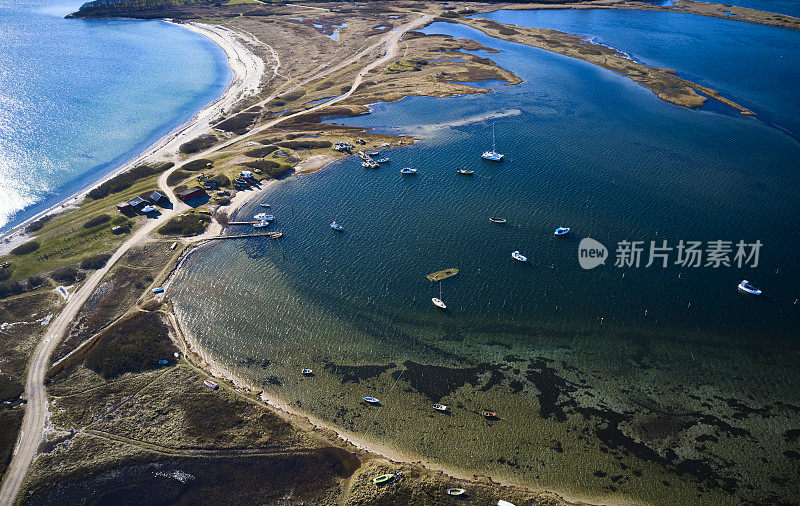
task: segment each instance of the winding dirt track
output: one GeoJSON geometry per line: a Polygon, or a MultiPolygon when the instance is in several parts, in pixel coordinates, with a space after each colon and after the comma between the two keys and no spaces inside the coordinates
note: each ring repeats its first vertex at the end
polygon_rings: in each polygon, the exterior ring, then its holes
{"type": "MultiPolygon", "coordinates": [[[[148,221],[119,246],[104,267],[94,272],[68,300],[61,312],[52,320],[44,337],[36,347],[27,375],[25,395],[27,402],[22,425],[11,462],[6,472],[0,491],[0,506],[12,506],[21,489],[28,470],[38,454],[38,449],[44,438],[44,432],[49,416],[49,404],[44,383],[51,355],[81,308],[95,290],[102,279],[121,257],[134,246],[142,242],[160,226],[173,217],[187,210],[188,206],[175,198],[173,191],[166,183],[167,177],[177,166],[161,175],[158,181],[159,186],[174,204],[173,209],[165,209],[161,215],[148,221]]],[[[422,16],[386,34],[381,40],[323,73],[326,75],[349,66],[383,46],[386,50],[383,56],[369,63],[360,71],[349,90],[342,95],[312,108],[268,122],[245,134],[196,155],[192,159],[201,158],[294,117],[321,109],[346,99],[351,96],[361,83],[368,72],[396,56],[401,38],[405,33],[429,22],[431,16],[422,16]]],[[[318,75],[316,79],[324,76],[318,75]]]]}

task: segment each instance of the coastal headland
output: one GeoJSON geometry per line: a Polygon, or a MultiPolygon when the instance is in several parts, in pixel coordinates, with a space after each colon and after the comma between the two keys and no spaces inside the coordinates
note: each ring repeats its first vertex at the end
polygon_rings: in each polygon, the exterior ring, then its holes
{"type": "Polygon", "coordinates": [[[327,504],[430,503],[461,504],[445,492],[448,488],[465,488],[469,504],[505,499],[517,504],[568,504],[628,502],[637,499],[602,491],[542,491],[526,483],[500,482],[496,477],[480,476],[424,459],[312,416],[231,372],[190,337],[173,313],[169,297],[152,291],[167,286],[182,262],[207,240],[221,236],[240,208],[283,179],[304,176],[356,151],[414,144],[417,139],[335,124],[337,118],[369,114],[369,105],[414,96],[447,97],[492,92],[476,83],[493,80],[512,87],[522,79],[491,61],[492,48],[471,40],[422,33],[418,30],[434,21],[461,23],[494,38],[532,46],[580,60],[620,74],[652,91],[660,99],[680,107],[702,108],[708,96],[747,116],[755,113],[706,86],[678,77],[673,70],[648,66],[625,57],[624,50],[596,44],[577,34],[503,24],[470,15],[498,8],[609,8],[675,11],[799,29],[800,19],[741,8],[681,0],[669,7],[625,1],[548,4],[413,3],[398,5],[379,1],[359,8],[331,3],[269,5],[249,1],[224,4],[190,3],[140,9],[137,3],[76,13],[74,17],[170,18],[174,23],[207,36],[225,51],[234,78],[223,96],[136,158],[88,190],[16,228],[3,238],[0,261],[5,263],[0,307],[9,320],[2,329],[12,343],[4,357],[3,379],[9,407],[0,411],[18,436],[4,438],[0,456],[11,463],[4,470],[0,504],[43,503],[93,496],[148,499],[165,493],[184,500],[222,498],[220,490],[234,491],[235,500],[288,500],[327,504]],[[170,202],[153,214],[134,213],[120,217],[116,205],[157,190],[170,202]],[[177,194],[201,185],[204,197],[185,203],[177,194]],[[377,487],[371,479],[386,472],[394,475],[389,486],[377,487]],[[256,173],[246,185],[234,183],[243,170],[256,173]],[[335,143],[344,143],[353,149],[334,151],[335,143]],[[203,384],[205,379],[218,385],[213,390],[203,384]],[[250,487],[254,476],[262,486],[250,487]],[[234,470],[222,477],[220,468],[234,470]]]}

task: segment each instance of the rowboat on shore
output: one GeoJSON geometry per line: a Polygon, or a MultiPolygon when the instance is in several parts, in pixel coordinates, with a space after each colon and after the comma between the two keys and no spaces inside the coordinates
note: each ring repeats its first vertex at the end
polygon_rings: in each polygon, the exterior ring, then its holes
{"type": "Polygon", "coordinates": [[[381,402],[377,398],[369,396],[362,397],[362,399],[366,402],[370,404],[378,404],[381,402]]]}
{"type": "Polygon", "coordinates": [[[496,412],[490,411],[485,410],[481,412],[481,416],[482,416],[488,419],[496,418],[497,416],[496,412]]]}
{"type": "Polygon", "coordinates": [[[207,378],[204,382],[205,386],[206,386],[211,389],[214,390],[218,389],[218,385],[214,382],[208,379],[207,378]]]}
{"type": "Polygon", "coordinates": [[[457,488],[448,488],[446,491],[448,495],[455,496],[460,496],[464,494],[466,492],[465,489],[457,488]]]}
{"type": "Polygon", "coordinates": [[[440,404],[436,403],[438,404],[433,404],[433,408],[438,411],[445,412],[447,411],[447,406],[442,404],[440,404]]]}
{"type": "Polygon", "coordinates": [[[374,485],[383,485],[390,482],[394,479],[395,475],[390,473],[388,474],[384,474],[376,477],[372,479],[374,485]]]}
{"type": "Polygon", "coordinates": [[[313,374],[313,370],[308,368],[304,368],[303,370],[302,368],[302,374],[305,376],[309,376],[313,374]]]}

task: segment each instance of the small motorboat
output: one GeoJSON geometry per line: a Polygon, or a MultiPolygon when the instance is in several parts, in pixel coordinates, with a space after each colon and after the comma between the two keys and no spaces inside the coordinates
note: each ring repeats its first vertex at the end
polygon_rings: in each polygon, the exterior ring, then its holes
{"type": "Polygon", "coordinates": [[[263,220],[261,220],[257,223],[253,224],[253,227],[256,228],[262,228],[266,227],[270,224],[269,221],[263,220]]]}
{"type": "Polygon", "coordinates": [[[141,211],[142,213],[147,214],[151,213],[157,210],[158,208],[154,205],[147,205],[143,207],[141,211]]]}
{"type": "Polygon", "coordinates": [[[474,175],[474,171],[472,170],[462,169],[458,169],[456,174],[470,176],[474,175]]]}
{"type": "Polygon", "coordinates": [[[376,156],[380,154],[380,152],[378,151],[370,151],[366,153],[366,154],[372,157],[372,156],[376,156]]]}
{"type": "Polygon", "coordinates": [[[447,308],[444,302],[439,298],[434,297],[433,299],[432,297],[432,303],[437,307],[443,310],[447,308]]]}
{"type": "Polygon", "coordinates": [[[370,396],[362,397],[362,399],[366,402],[370,404],[378,404],[380,403],[379,399],[370,396]]]}
{"type": "Polygon", "coordinates": [[[555,228],[554,235],[559,236],[565,235],[569,233],[571,229],[568,227],[560,227],[556,229],[555,228]]]}
{"type": "Polygon", "coordinates": [[[380,164],[381,163],[388,163],[390,162],[390,158],[387,157],[385,158],[376,159],[375,162],[380,164]]]}
{"type": "Polygon", "coordinates": [[[211,389],[214,390],[218,389],[218,385],[214,382],[208,379],[207,378],[204,382],[205,386],[206,386],[211,389]]]}
{"type": "Polygon", "coordinates": [[[528,259],[518,251],[514,251],[511,255],[513,259],[518,261],[521,262],[527,262],[528,259]]]}
{"type": "Polygon", "coordinates": [[[755,295],[761,295],[763,291],[759,289],[750,284],[749,280],[742,280],[738,285],[739,290],[748,294],[755,295]]]}
{"type": "Polygon", "coordinates": [[[497,416],[496,412],[490,411],[485,410],[481,412],[481,416],[485,417],[486,418],[496,418],[497,416]]]}
{"type": "Polygon", "coordinates": [[[313,370],[308,368],[304,368],[303,370],[302,368],[302,374],[306,376],[312,375],[313,374],[313,370]]]}
{"type": "Polygon", "coordinates": [[[447,411],[447,406],[442,404],[433,404],[433,408],[438,411],[445,412],[447,411]]]}
{"type": "Polygon", "coordinates": [[[367,168],[371,168],[374,166],[370,162],[364,161],[362,162],[361,163],[362,167],[367,168]]]}
{"type": "Polygon", "coordinates": [[[266,208],[270,208],[271,206],[271,205],[265,202],[261,202],[263,203],[258,204],[262,207],[266,208]]]}
{"type": "Polygon", "coordinates": [[[388,473],[390,474],[385,474],[372,478],[373,484],[380,486],[390,482],[395,478],[394,474],[388,473]]]}
{"type": "Polygon", "coordinates": [[[412,175],[417,173],[417,169],[415,168],[405,167],[400,170],[400,173],[404,175],[412,175]]]}
{"type": "Polygon", "coordinates": [[[274,221],[275,219],[274,215],[263,213],[259,213],[254,216],[255,221],[256,220],[263,221],[274,221]]]}
{"type": "Polygon", "coordinates": [[[448,495],[455,496],[460,496],[466,493],[465,489],[457,488],[448,488],[446,491],[448,495]]]}
{"type": "Polygon", "coordinates": [[[343,226],[342,226],[335,221],[332,221],[330,225],[331,229],[335,230],[336,231],[343,231],[343,226]]]}
{"type": "Polygon", "coordinates": [[[500,224],[505,224],[507,221],[507,219],[499,217],[490,217],[489,220],[490,222],[500,224]]]}

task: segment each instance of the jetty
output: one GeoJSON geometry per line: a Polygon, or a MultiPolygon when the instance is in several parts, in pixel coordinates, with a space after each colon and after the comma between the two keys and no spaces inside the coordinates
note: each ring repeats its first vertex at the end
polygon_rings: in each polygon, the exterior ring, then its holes
{"type": "Polygon", "coordinates": [[[240,234],[226,235],[222,235],[209,238],[207,240],[214,240],[235,239],[242,238],[261,237],[265,237],[269,239],[277,239],[283,237],[283,232],[273,231],[274,232],[258,233],[240,234]]]}
{"type": "Polygon", "coordinates": [[[227,226],[240,225],[254,225],[259,223],[259,221],[257,220],[249,220],[247,221],[231,221],[227,223],[227,226]]]}
{"type": "Polygon", "coordinates": [[[367,164],[368,167],[374,169],[379,168],[379,164],[369,155],[363,151],[358,151],[357,154],[362,161],[367,164]]]}

